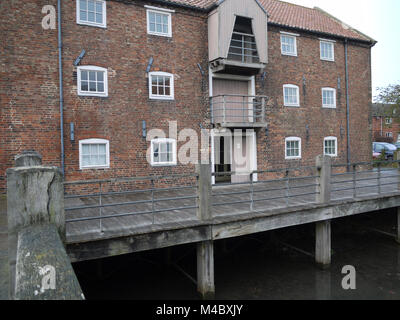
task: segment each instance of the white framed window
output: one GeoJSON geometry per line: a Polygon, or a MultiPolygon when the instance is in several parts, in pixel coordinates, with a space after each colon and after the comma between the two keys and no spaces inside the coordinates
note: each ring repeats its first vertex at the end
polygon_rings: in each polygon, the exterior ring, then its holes
{"type": "Polygon", "coordinates": [[[148,6],[144,6],[147,8],[147,33],[153,35],[168,37],[172,37],[172,18],[171,20],[173,10],[170,10],[148,6]]]}
{"type": "Polygon", "coordinates": [[[320,40],[320,56],[321,60],[332,61],[334,61],[334,41],[320,40]]]}
{"type": "Polygon", "coordinates": [[[169,73],[161,72],[149,72],[149,95],[150,99],[154,99],[173,100],[174,98],[174,75],[169,73]]]}
{"type": "Polygon", "coordinates": [[[99,27],[106,28],[106,0],[76,0],[76,7],[77,23],[79,24],[99,27]]]}
{"type": "Polygon", "coordinates": [[[336,108],[336,89],[332,88],[322,88],[322,107],[325,108],[336,108]]]}
{"type": "Polygon", "coordinates": [[[86,139],[79,141],[79,159],[80,169],[86,169],[109,168],[110,166],[110,162],[109,141],[104,139],[86,139]]]}
{"type": "Polygon", "coordinates": [[[297,55],[297,35],[286,33],[281,32],[281,51],[282,55],[298,56],[297,55]]]}
{"type": "Polygon", "coordinates": [[[335,157],[337,156],[337,138],[335,137],[325,137],[324,140],[324,155],[335,157]]]}
{"type": "Polygon", "coordinates": [[[392,138],[393,137],[393,133],[391,132],[387,132],[386,135],[387,138],[392,138]]]}
{"type": "Polygon", "coordinates": [[[176,165],[177,161],[176,160],[176,139],[158,138],[160,139],[155,139],[151,140],[151,165],[155,166],[159,166],[176,165]]]}
{"type": "Polygon", "coordinates": [[[389,125],[392,124],[392,118],[385,118],[385,124],[389,125]]]}
{"type": "Polygon", "coordinates": [[[77,80],[78,96],[93,96],[108,97],[108,76],[107,69],[101,67],[93,66],[79,66],[77,69],[77,80]]]}
{"type": "Polygon", "coordinates": [[[295,85],[287,84],[283,86],[284,106],[292,106],[299,107],[300,105],[299,91],[299,87],[295,85]]]}
{"type": "Polygon", "coordinates": [[[297,137],[289,137],[285,139],[285,159],[301,159],[301,138],[297,137]]]}

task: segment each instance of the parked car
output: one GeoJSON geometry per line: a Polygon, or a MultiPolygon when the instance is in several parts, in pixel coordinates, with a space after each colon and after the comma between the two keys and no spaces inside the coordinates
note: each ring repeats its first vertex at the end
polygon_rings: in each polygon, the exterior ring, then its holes
{"type": "Polygon", "coordinates": [[[394,158],[394,152],[398,150],[397,149],[396,145],[391,144],[382,142],[374,142],[373,145],[373,157],[378,158],[384,150],[385,154],[385,160],[393,160],[394,158]]]}
{"type": "Polygon", "coordinates": [[[399,151],[400,147],[400,141],[398,141],[395,143],[394,144],[397,148],[399,151]]]}

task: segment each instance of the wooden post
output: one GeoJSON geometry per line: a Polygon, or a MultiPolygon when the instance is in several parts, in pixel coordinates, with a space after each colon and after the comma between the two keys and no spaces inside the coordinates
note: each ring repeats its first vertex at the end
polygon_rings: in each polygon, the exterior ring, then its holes
{"type": "Polygon", "coordinates": [[[331,199],[331,156],[325,156],[319,155],[316,159],[316,165],[318,172],[317,177],[318,175],[317,182],[318,186],[317,187],[318,193],[316,199],[317,203],[329,203],[331,199]]]}
{"type": "Polygon", "coordinates": [[[317,222],[316,225],[315,234],[316,238],[315,255],[316,263],[320,268],[325,269],[329,267],[331,262],[331,227],[330,220],[325,220],[327,221],[317,222]]]}
{"type": "Polygon", "coordinates": [[[215,295],[214,274],[214,260],[213,245],[213,241],[204,241],[197,244],[197,281],[198,291],[203,299],[214,299],[215,295]]]}
{"type": "MultiPolygon", "coordinates": [[[[215,295],[214,276],[214,258],[213,241],[204,241],[197,244],[197,281],[198,291],[203,299],[213,299],[215,295]]],[[[197,216],[199,220],[208,220],[212,219],[211,204],[212,187],[211,182],[211,166],[208,164],[199,164],[196,169],[199,175],[198,182],[198,207],[197,216]]]]}
{"type": "Polygon", "coordinates": [[[23,228],[34,225],[41,225],[50,223],[55,225],[63,242],[65,240],[64,194],[62,173],[60,169],[56,167],[47,167],[41,166],[41,156],[35,152],[29,151],[15,157],[16,167],[7,169],[7,208],[8,230],[9,272],[9,299],[15,299],[15,280],[18,234],[23,228]]]}
{"type": "Polygon", "coordinates": [[[211,168],[210,164],[199,164],[196,168],[197,174],[199,175],[198,180],[198,205],[197,216],[199,220],[208,220],[212,218],[211,207],[211,194],[212,190],[211,177],[212,173],[211,172],[211,168]]]}
{"type": "MultiPolygon", "coordinates": [[[[398,181],[397,188],[399,192],[400,190],[400,162],[396,162],[395,165],[397,167],[398,171],[397,170],[398,177],[398,181]]],[[[394,161],[400,161],[400,151],[396,151],[395,153],[394,151],[394,161]]]]}
{"type": "Polygon", "coordinates": [[[400,245],[400,207],[398,207],[397,210],[397,236],[396,240],[400,245]]]}

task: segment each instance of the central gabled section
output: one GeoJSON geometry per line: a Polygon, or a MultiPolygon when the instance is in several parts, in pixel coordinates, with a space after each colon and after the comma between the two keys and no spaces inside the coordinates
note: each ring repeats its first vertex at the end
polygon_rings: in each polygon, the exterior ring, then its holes
{"type": "Polygon", "coordinates": [[[209,62],[212,73],[220,73],[251,76],[262,72],[268,61],[267,50],[267,14],[264,9],[257,0],[226,0],[220,2],[218,7],[208,15],[209,62]]]}

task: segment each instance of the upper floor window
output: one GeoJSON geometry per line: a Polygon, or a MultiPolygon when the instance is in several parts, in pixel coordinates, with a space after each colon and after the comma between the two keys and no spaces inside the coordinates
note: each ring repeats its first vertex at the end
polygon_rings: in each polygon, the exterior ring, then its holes
{"type": "Polygon", "coordinates": [[[251,19],[244,17],[236,16],[235,23],[231,39],[228,55],[228,59],[238,61],[244,63],[259,63],[260,61],[257,48],[256,39],[253,30],[252,23],[251,19]]]}
{"type": "Polygon", "coordinates": [[[301,138],[297,137],[289,137],[285,139],[285,159],[301,159],[301,138]]]}
{"type": "Polygon", "coordinates": [[[320,43],[320,56],[321,60],[334,61],[334,42],[332,41],[321,40],[320,43]]]}
{"type": "Polygon", "coordinates": [[[325,138],[324,139],[324,155],[335,157],[337,156],[337,138],[335,137],[327,137],[325,138]]]}
{"type": "Polygon", "coordinates": [[[286,33],[281,32],[281,53],[284,55],[297,56],[297,48],[296,37],[299,35],[297,35],[286,33]]]}
{"type": "Polygon", "coordinates": [[[288,84],[283,86],[284,104],[286,106],[293,106],[298,107],[300,106],[299,91],[299,87],[295,85],[292,85],[288,84]]]}
{"type": "Polygon", "coordinates": [[[109,168],[110,164],[109,157],[109,141],[102,139],[88,139],[84,140],[79,140],[79,157],[80,169],[91,168],[109,168]]]}
{"type": "Polygon", "coordinates": [[[388,125],[392,124],[392,118],[386,118],[385,121],[386,124],[388,125]]]}
{"type": "Polygon", "coordinates": [[[151,142],[151,165],[176,165],[176,139],[171,139],[161,138],[159,139],[153,139],[151,142]]]}
{"type": "Polygon", "coordinates": [[[83,96],[94,96],[107,97],[108,95],[107,69],[95,66],[79,66],[77,69],[77,77],[78,81],[77,85],[78,89],[78,95],[83,96]]]}
{"type": "Polygon", "coordinates": [[[147,33],[155,35],[168,37],[172,37],[172,29],[171,16],[171,12],[175,11],[161,8],[157,8],[149,6],[145,6],[147,9],[147,33]]]}
{"type": "Polygon", "coordinates": [[[150,99],[159,99],[174,100],[174,78],[173,74],[162,72],[149,72],[149,95],[150,99]]]}
{"type": "Polygon", "coordinates": [[[336,90],[332,88],[322,88],[322,104],[324,108],[336,108],[336,90]]]}
{"type": "Polygon", "coordinates": [[[106,28],[106,1],[102,0],[77,0],[77,23],[87,25],[101,27],[106,28]]]}
{"type": "Polygon", "coordinates": [[[392,138],[393,137],[393,133],[391,132],[387,132],[386,135],[387,138],[392,138]]]}

